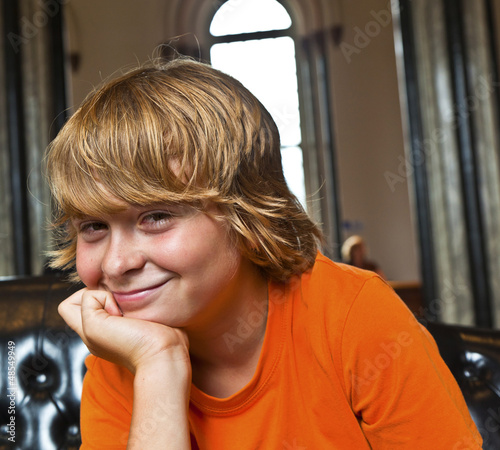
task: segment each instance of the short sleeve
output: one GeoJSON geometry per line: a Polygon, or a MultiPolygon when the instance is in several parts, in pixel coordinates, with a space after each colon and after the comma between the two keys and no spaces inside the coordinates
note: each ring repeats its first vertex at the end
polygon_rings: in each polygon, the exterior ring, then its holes
{"type": "Polygon", "coordinates": [[[81,408],[82,450],[126,449],[132,413],[133,383],[133,375],[125,369],[91,355],[86,359],[87,372],[85,376],[83,386],[81,408]]]}
{"type": "Polygon", "coordinates": [[[372,448],[394,449],[419,448],[450,449],[481,449],[481,438],[471,418],[460,390],[453,376],[445,364],[432,337],[416,320],[413,315],[389,286],[376,276],[366,281],[352,305],[345,321],[341,344],[342,366],[346,393],[363,431],[372,448]]]}

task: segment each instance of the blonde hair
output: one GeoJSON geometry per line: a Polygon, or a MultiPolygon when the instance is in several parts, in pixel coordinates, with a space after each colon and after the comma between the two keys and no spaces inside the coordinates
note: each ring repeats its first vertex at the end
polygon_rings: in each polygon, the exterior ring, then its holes
{"type": "Polygon", "coordinates": [[[313,265],[321,236],[319,228],[312,222],[286,184],[282,170],[278,130],[269,113],[255,97],[235,79],[204,64],[186,59],[177,59],[170,62],[156,62],[128,73],[105,84],[90,95],[69,120],[49,147],[46,158],[46,167],[49,183],[57,209],[56,226],[66,225],[62,241],[52,255],[52,267],[74,270],[76,250],[76,234],[69,220],[74,217],[107,213],[118,210],[109,199],[109,194],[129,204],[142,205],[157,203],[188,203],[200,208],[208,201],[215,202],[227,222],[242,254],[258,266],[272,279],[285,280],[294,274],[303,272],[313,265]]]}

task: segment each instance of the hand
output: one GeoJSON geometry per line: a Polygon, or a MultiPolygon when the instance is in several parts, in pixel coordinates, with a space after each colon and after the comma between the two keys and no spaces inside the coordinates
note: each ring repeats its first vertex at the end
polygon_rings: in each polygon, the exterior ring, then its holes
{"type": "Polygon", "coordinates": [[[182,330],[148,321],[123,317],[119,308],[111,293],[100,290],[90,290],[85,288],[72,295],[60,304],[58,311],[69,326],[79,334],[91,353],[108,361],[126,366],[134,375],[139,367],[145,367],[160,360],[190,365],[188,338],[182,330]]]}

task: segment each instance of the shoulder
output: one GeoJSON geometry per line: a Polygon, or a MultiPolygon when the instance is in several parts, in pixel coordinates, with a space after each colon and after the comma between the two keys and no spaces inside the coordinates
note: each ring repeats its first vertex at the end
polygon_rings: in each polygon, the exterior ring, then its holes
{"type": "Polygon", "coordinates": [[[303,278],[306,282],[309,281],[313,283],[325,283],[335,285],[346,285],[354,287],[358,287],[370,279],[375,278],[379,278],[377,274],[371,271],[358,268],[351,265],[333,261],[327,257],[320,253],[318,253],[314,264],[312,268],[303,274],[303,278]]]}
{"type": "Polygon", "coordinates": [[[436,443],[436,448],[449,448],[460,439],[479,439],[471,420],[457,384],[440,356],[435,342],[389,285],[375,273],[336,263],[318,254],[315,266],[308,272],[304,273],[301,280],[302,300],[297,309],[306,319],[299,316],[296,320],[307,320],[308,337],[315,339],[315,360],[320,361],[322,367],[331,367],[352,410],[358,418],[367,439],[373,447],[410,448],[436,443]],[[447,424],[437,431],[436,422],[447,424]]]}
{"type": "Polygon", "coordinates": [[[336,331],[342,334],[348,332],[362,334],[370,334],[375,333],[380,335],[391,334],[394,330],[407,328],[409,326],[419,328],[412,313],[385,280],[375,273],[348,265],[334,262],[319,253],[315,264],[311,270],[303,274],[302,281],[303,295],[311,305],[316,305],[329,317],[330,325],[335,325],[336,331]]]}
{"type": "Polygon", "coordinates": [[[303,296],[310,299],[315,304],[323,303],[327,307],[333,308],[337,314],[347,314],[354,304],[361,296],[361,301],[371,298],[380,297],[388,297],[392,300],[400,301],[391,287],[374,272],[357,268],[350,265],[334,262],[318,252],[314,266],[302,275],[301,282],[303,296]]]}
{"type": "Polygon", "coordinates": [[[303,274],[301,280],[301,304],[297,308],[305,317],[298,320],[307,320],[307,327],[316,329],[315,333],[321,333],[322,337],[329,347],[329,352],[332,356],[339,374],[345,370],[346,360],[359,357],[366,358],[380,353],[382,344],[393,342],[399,346],[407,346],[418,335],[422,334],[421,328],[411,312],[390,286],[374,272],[339,263],[334,262],[319,253],[315,263],[311,270],[303,274]]]}

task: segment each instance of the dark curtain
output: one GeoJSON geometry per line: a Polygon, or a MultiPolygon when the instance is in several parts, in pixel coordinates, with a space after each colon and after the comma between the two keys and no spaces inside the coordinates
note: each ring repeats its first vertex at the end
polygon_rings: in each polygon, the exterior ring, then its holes
{"type": "Polygon", "coordinates": [[[409,134],[408,151],[412,166],[416,214],[418,221],[424,290],[428,318],[452,323],[473,324],[489,328],[500,323],[500,181],[498,118],[498,88],[494,28],[491,21],[491,6],[489,1],[424,0],[417,2],[402,0],[394,8],[396,45],[401,71],[403,113],[406,118],[409,134]]]}
{"type": "Polygon", "coordinates": [[[63,6],[56,0],[2,0],[0,72],[1,89],[0,150],[1,193],[0,206],[0,276],[40,274],[43,270],[46,250],[50,247],[49,221],[51,217],[50,196],[42,174],[42,159],[46,147],[65,121],[65,56],[63,48],[63,6]]]}

